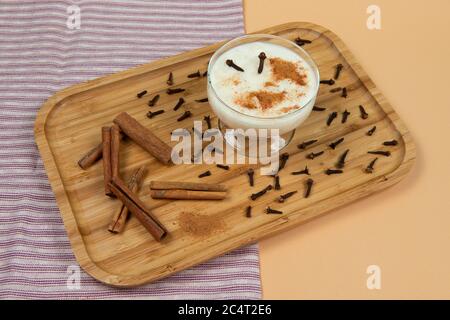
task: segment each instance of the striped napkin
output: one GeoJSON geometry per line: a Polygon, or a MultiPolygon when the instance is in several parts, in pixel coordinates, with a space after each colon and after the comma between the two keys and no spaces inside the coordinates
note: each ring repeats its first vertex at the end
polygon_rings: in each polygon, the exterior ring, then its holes
{"type": "Polygon", "coordinates": [[[98,282],[79,269],[71,249],[59,212],[34,140],[33,128],[36,113],[46,99],[62,88],[90,79],[122,70],[144,63],[241,35],[243,31],[242,0],[222,0],[120,1],[2,1],[0,8],[0,299],[11,298],[97,299],[108,298],[199,299],[258,299],[261,295],[258,250],[256,245],[243,248],[152,284],[132,289],[111,288],[98,282]]]}

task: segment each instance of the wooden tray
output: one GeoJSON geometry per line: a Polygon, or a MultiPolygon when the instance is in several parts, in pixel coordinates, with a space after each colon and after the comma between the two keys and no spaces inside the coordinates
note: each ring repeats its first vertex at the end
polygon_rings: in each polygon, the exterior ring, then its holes
{"type": "MultiPolygon", "coordinates": [[[[232,165],[228,172],[211,165],[199,165],[163,166],[138,146],[127,141],[121,151],[121,173],[126,178],[139,166],[147,164],[148,172],[139,196],[171,233],[163,242],[157,243],[133,216],[123,233],[115,235],[108,232],[107,227],[119,203],[104,196],[101,161],[85,171],[77,167],[77,161],[84,152],[100,142],[100,126],[109,125],[118,112],[128,112],[170,144],[170,132],[181,125],[176,120],[185,109],[191,110],[195,117],[182,122],[183,127],[192,128],[192,120],[202,120],[204,115],[212,114],[208,103],[198,103],[194,100],[206,97],[206,78],[190,79],[186,75],[198,70],[205,71],[210,57],[222,43],[189,52],[74,86],[60,91],[46,101],[36,118],[35,135],[75,256],[82,267],[96,279],[113,286],[136,286],[156,280],[304,222],[396,183],[411,169],[415,158],[415,148],[409,132],[392,108],[341,40],[332,32],[320,26],[308,23],[288,23],[257,32],[277,35],[293,40],[298,36],[314,41],[304,46],[319,66],[322,79],[333,78],[336,63],[342,63],[345,68],[335,86],[348,87],[348,99],[342,98],[340,93],[329,93],[331,86],[321,85],[317,105],[328,108],[323,112],[314,112],[296,133],[293,140],[285,150],[291,154],[286,167],[280,174],[282,191],[271,191],[253,203],[253,218],[245,218],[244,209],[250,202],[249,195],[273,182],[273,178],[256,174],[256,187],[249,188],[245,165],[232,165]],[[154,200],[149,197],[148,181],[164,180],[220,182],[230,187],[229,197],[223,201],[178,201],[154,200]],[[181,95],[165,95],[167,75],[172,70],[176,85],[187,89],[183,96],[188,103],[177,112],[171,110],[181,95]],[[324,170],[334,165],[338,156],[348,147],[350,151],[344,175],[326,176],[324,170]],[[304,168],[306,163],[310,169],[315,183],[310,199],[303,196],[306,176],[294,176],[289,173],[304,168]],[[166,109],[165,113],[152,119],[146,119],[147,101],[157,93],[162,94],[157,107],[151,110],[166,109]],[[364,169],[374,157],[367,150],[390,149],[392,157],[379,157],[373,174],[364,173],[364,169]],[[282,205],[274,201],[279,195],[294,190],[300,191],[282,205]],[[308,139],[320,139],[318,143],[303,152],[295,146],[308,139]],[[314,160],[307,160],[305,156],[308,152],[326,150],[324,155],[314,160]],[[264,212],[267,205],[284,211],[283,215],[269,215],[264,212]],[[325,125],[330,111],[337,111],[339,115],[329,128],[325,125]],[[331,150],[327,145],[342,136],[346,140],[335,150],[331,150]],[[383,147],[381,142],[396,138],[400,144],[394,147],[383,147]],[[358,107],[361,103],[368,112],[370,117],[364,121],[360,116],[358,107]],[[346,124],[341,124],[341,112],[348,109],[351,113],[346,124]],[[196,176],[209,168],[213,176],[200,179],[196,176]],[[136,93],[145,89],[150,92],[142,99],[136,99],[136,93]],[[378,126],[376,132],[371,138],[365,134],[374,125],[378,126]]],[[[213,126],[218,121],[213,116],[213,126]]]]}

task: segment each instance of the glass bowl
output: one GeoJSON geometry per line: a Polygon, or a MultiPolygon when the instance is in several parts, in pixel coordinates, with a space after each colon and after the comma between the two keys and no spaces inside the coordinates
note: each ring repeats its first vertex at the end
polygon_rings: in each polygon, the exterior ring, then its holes
{"type": "Polygon", "coordinates": [[[307,118],[311,112],[315,102],[320,82],[319,71],[316,64],[306,51],[293,42],[284,38],[278,36],[261,34],[253,34],[236,38],[226,43],[215,52],[209,61],[208,70],[207,93],[210,104],[220,123],[220,127],[222,131],[228,128],[235,129],[247,129],[251,128],[258,129],[278,129],[281,135],[288,135],[290,140],[294,133],[296,128],[300,126],[307,118]],[[301,108],[291,112],[276,116],[261,116],[251,115],[237,110],[223,101],[217,93],[217,90],[211,80],[213,66],[224,53],[233,48],[249,42],[266,42],[278,45],[287,48],[295,53],[303,59],[309,66],[312,71],[310,76],[314,77],[314,82],[310,92],[310,99],[298,106],[301,108]]]}

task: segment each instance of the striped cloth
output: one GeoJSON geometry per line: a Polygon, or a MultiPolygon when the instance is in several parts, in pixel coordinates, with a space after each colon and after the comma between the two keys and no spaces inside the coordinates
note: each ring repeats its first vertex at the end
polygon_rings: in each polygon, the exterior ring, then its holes
{"type": "MultiPolygon", "coordinates": [[[[46,99],[60,89],[93,78],[243,34],[242,0],[229,0],[117,1],[1,1],[0,5],[0,298],[71,298],[75,299],[108,298],[201,299],[258,299],[261,295],[258,252],[256,245],[241,249],[152,284],[132,289],[112,288],[102,284],[81,271],[79,288],[68,280],[78,266],[70,247],[55,200],[34,141],[33,127],[36,113],[46,99]],[[77,10],[67,8],[75,3],[80,9],[80,29],[69,29],[67,18],[77,10]]],[[[70,28],[75,20],[69,19],[70,28]]]]}

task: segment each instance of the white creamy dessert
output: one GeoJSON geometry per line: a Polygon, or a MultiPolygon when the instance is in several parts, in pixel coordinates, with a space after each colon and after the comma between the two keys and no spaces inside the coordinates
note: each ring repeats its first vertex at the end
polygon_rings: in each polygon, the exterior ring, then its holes
{"type": "Polygon", "coordinates": [[[221,121],[231,128],[257,128],[280,129],[281,135],[296,128],[307,118],[313,107],[318,87],[318,72],[299,55],[295,51],[281,45],[268,42],[257,41],[238,45],[221,53],[216,59],[212,59],[209,67],[208,96],[210,105],[221,121]],[[263,52],[265,56],[262,72],[258,74],[260,62],[259,54],[263,52]],[[232,60],[233,66],[229,65],[232,60]],[[245,70],[240,72],[239,68],[245,70]]]}

